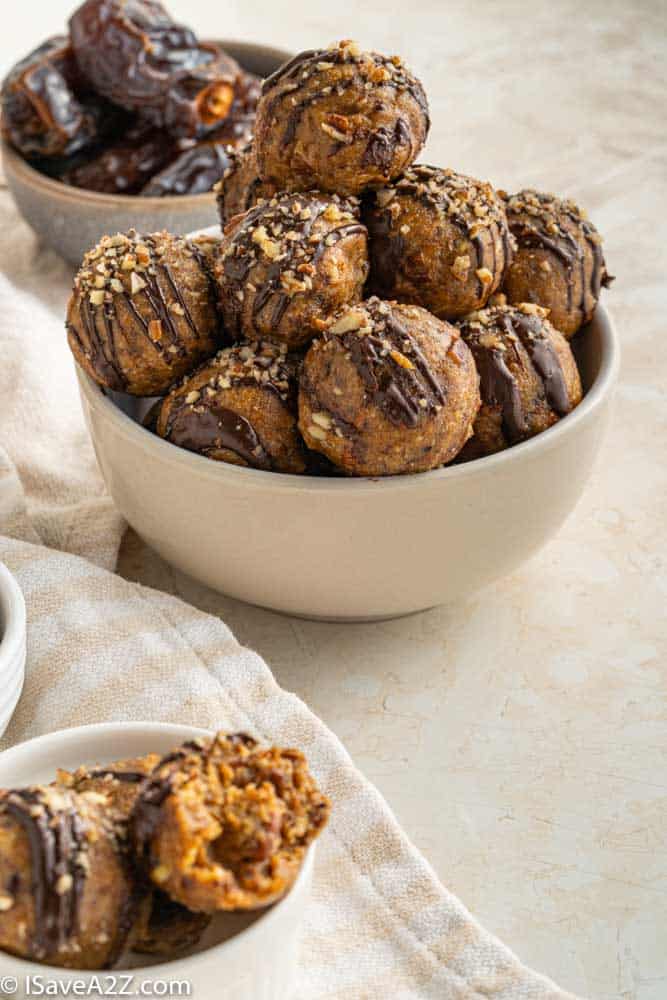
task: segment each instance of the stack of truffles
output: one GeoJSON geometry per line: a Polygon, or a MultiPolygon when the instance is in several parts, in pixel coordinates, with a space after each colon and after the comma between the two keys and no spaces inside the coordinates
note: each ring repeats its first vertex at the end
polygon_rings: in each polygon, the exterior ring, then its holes
{"type": "Polygon", "coordinates": [[[217,188],[223,238],[193,241],[165,234],[108,236],[84,258],[70,303],[67,322],[70,347],[83,370],[108,389],[161,398],[152,410],[151,427],[164,439],[213,459],[262,470],[297,474],[379,476],[420,472],[498,452],[550,427],[580,402],[583,388],[568,340],[591,318],[608,276],[597,231],[573,202],[530,190],[511,196],[451,169],[414,163],[426,139],[430,124],[425,90],[398,58],[365,51],[346,40],[327,49],[301,53],[263,83],[252,143],[234,154],[217,188]]]}
{"type": "Polygon", "coordinates": [[[53,966],[92,970],[112,967],[126,949],[167,960],[198,943],[216,913],[259,909],[280,900],[297,878],[308,846],[328,822],[329,802],[316,786],[302,754],[297,750],[261,747],[248,734],[218,734],[213,739],[189,741],[163,757],[156,754],[93,768],[83,766],[72,773],[60,771],[52,784],[0,791],[0,949],[53,966]]]}

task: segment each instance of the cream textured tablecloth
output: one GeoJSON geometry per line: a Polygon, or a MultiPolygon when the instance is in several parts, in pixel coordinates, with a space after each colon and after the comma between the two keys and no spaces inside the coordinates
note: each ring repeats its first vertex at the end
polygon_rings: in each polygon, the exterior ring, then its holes
{"type": "Polygon", "coordinates": [[[339,741],[299,699],[278,687],[262,658],[239,645],[225,625],[175,598],[124,580],[112,573],[124,525],[104,490],[84,426],[62,319],[71,274],[51,253],[42,250],[19,218],[6,191],[0,193],[0,557],[18,577],[26,599],[29,619],[27,679],[22,698],[2,746],[63,727],[108,720],[154,720],[249,731],[264,741],[303,747],[322,786],[334,801],[333,817],[318,854],[314,891],[304,927],[297,995],[300,1000],[382,998],[490,998],[508,1000],[567,996],[546,979],[522,966],[502,944],[478,925],[457,899],[440,884],[428,864],[407,839],[379,794],[355,767],[339,741]]]}
{"type": "MultiPolygon", "coordinates": [[[[514,189],[527,182],[579,199],[600,229],[616,282],[607,298],[623,340],[623,367],[614,421],[594,476],[575,514],[539,557],[471,601],[399,622],[353,628],[292,621],[234,603],[174,573],[131,535],[124,545],[124,573],[172,590],[227,618],[263,652],[285,684],[298,688],[342,736],[367,773],[373,774],[442,876],[517,948],[578,992],[603,1000],[664,1000],[665,992],[665,626],[665,326],[667,254],[667,103],[665,95],[667,8],[663,0],[538,0],[420,1],[407,5],[347,0],[243,0],[167,0],[174,13],[212,36],[256,39],[294,49],[320,44],[343,34],[406,56],[428,86],[434,122],[425,157],[514,189]]],[[[0,197],[0,266],[11,274],[11,284],[31,293],[19,320],[43,357],[42,387],[54,404],[52,408],[24,399],[12,433],[27,439],[51,421],[52,434],[40,457],[49,485],[41,502],[27,467],[21,479],[31,489],[31,521],[52,544],[68,548],[82,544],[76,526],[94,466],[71,394],[66,357],[53,355],[69,277],[52,256],[40,254],[0,197]],[[64,477],[54,439],[69,443],[64,477]],[[45,498],[58,496],[59,516],[51,519],[45,498]]],[[[360,972],[352,988],[341,975],[338,993],[352,1000],[365,996],[474,996],[473,987],[415,986],[430,975],[427,959],[414,976],[387,970],[384,979],[358,957],[365,944],[357,907],[324,923],[322,903],[338,840],[323,840],[315,901],[305,940],[321,971],[335,962],[360,972]],[[330,930],[337,919],[348,933],[330,930]]],[[[12,7],[0,45],[2,69],[35,42],[37,35],[60,30],[76,0],[34,0],[12,7]]],[[[85,671],[63,648],[64,619],[52,587],[34,583],[31,604],[52,609],[52,640],[37,641],[44,624],[31,626],[31,644],[55,675],[65,656],[74,676],[85,671]]],[[[100,492],[86,507],[94,532],[81,554],[111,564],[118,531],[100,492]]],[[[103,628],[117,639],[129,701],[134,694],[130,647],[131,614],[116,609],[103,628]]],[[[0,521],[28,532],[22,495],[7,488],[16,474],[9,466],[0,480],[0,521]]],[[[367,953],[403,954],[403,971],[421,950],[398,920],[385,943],[367,953]]],[[[430,929],[413,922],[422,941],[452,942],[439,915],[427,908],[430,929]]],[[[2,373],[4,421],[12,418],[17,365],[2,373]]],[[[390,886],[402,911],[410,880],[400,862],[390,886]]],[[[77,575],[52,571],[64,595],[77,596],[77,575]]],[[[44,719],[21,715],[7,737],[20,738],[18,724],[36,730],[44,719]]],[[[80,711],[103,717],[93,684],[80,711]]],[[[337,995],[312,983],[301,981],[300,996],[337,995]]],[[[54,725],[75,718],[63,692],[54,725]]],[[[101,670],[94,643],[85,661],[101,670]]],[[[90,623],[85,627],[99,645],[103,632],[90,623]]],[[[186,717],[167,706],[161,717],[186,717]]],[[[443,901],[429,872],[426,885],[443,901]]]]}

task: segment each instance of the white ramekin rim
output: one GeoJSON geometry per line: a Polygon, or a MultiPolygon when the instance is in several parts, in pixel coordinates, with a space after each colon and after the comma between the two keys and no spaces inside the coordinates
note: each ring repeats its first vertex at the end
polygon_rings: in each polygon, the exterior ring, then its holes
{"type": "Polygon", "coordinates": [[[18,582],[4,563],[0,561],[0,623],[3,631],[0,637],[0,681],[6,681],[8,673],[12,677],[23,668],[22,660],[25,652],[26,636],[26,609],[24,597],[18,582]]]}
{"type": "MultiPolygon", "coordinates": [[[[291,893],[299,890],[312,874],[316,844],[310,844],[297,878],[285,896],[262,912],[255,921],[231,937],[196,954],[168,962],[128,969],[135,978],[169,980],[181,975],[193,974],[196,968],[216,956],[220,962],[222,972],[225,959],[237,948],[252,940],[281,919],[283,906],[289,899],[291,893]]],[[[32,752],[52,751],[54,763],[64,742],[78,740],[88,734],[96,736],[122,736],[129,733],[148,736],[152,734],[169,735],[176,743],[188,739],[213,736],[210,730],[178,724],[153,722],[112,722],[96,723],[54,731],[20,743],[0,753],[2,765],[11,764],[13,757],[24,758],[32,752]]],[[[0,970],[9,969],[18,976],[35,975],[37,969],[53,978],[68,976],[86,981],[99,976],[100,972],[68,969],[37,963],[0,951],[0,970]]]]}
{"type": "Polygon", "coordinates": [[[560,446],[566,437],[576,434],[580,425],[591,419],[608,400],[614,389],[620,366],[620,343],[613,320],[608,310],[599,303],[593,322],[601,324],[602,356],[597,376],[579,405],[573,411],[547,430],[513,447],[486,457],[417,474],[372,478],[368,477],[346,478],[302,476],[251,469],[222,462],[213,462],[205,457],[178,447],[152,433],[125,414],[75,362],[81,390],[91,408],[99,413],[116,432],[134,445],[152,453],[154,457],[181,470],[181,474],[215,479],[221,484],[241,486],[246,489],[310,492],[314,494],[334,493],[357,494],[367,491],[417,489],[433,482],[484,476],[496,469],[507,468],[526,460],[539,451],[545,451],[560,446]]]}

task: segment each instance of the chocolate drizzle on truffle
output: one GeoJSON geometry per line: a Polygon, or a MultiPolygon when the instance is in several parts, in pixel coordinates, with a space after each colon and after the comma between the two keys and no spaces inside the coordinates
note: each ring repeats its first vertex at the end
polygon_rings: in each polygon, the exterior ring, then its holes
{"type": "Polygon", "coordinates": [[[500,408],[504,433],[509,444],[515,444],[530,434],[530,428],[517,377],[510,359],[514,356],[516,366],[525,365],[527,357],[541,381],[544,398],[552,411],[560,416],[566,415],[572,408],[567,382],[559,356],[550,337],[544,311],[535,306],[525,305],[517,307],[497,306],[472,314],[461,325],[462,336],[473,353],[480,376],[482,399],[486,403],[500,408]],[[525,351],[523,357],[520,348],[525,351]]]}
{"type": "Polygon", "coordinates": [[[150,353],[154,352],[170,367],[176,365],[178,375],[183,369],[183,362],[193,355],[193,364],[208,352],[212,331],[208,328],[199,330],[192,313],[192,302],[199,294],[205,302],[207,282],[211,297],[209,309],[212,314],[213,280],[209,263],[196,245],[182,238],[161,234],[143,236],[132,230],[127,233],[103,237],[98,246],[87,253],[76,277],[67,322],[68,333],[95,373],[108,388],[132,391],[127,373],[128,359],[119,357],[119,345],[124,344],[126,354],[133,351],[129,330],[144,340],[150,353]],[[182,287],[169,259],[174,253],[183,254],[184,259],[191,258],[202,271],[202,288],[198,291],[188,284],[182,287]]]}
{"type": "Polygon", "coordinates": [[[427,416],[442,407],[446,400],[444,388],[433,371],[415,339],[392,311],[390,305],[372,297],[360,307],[353,307],[323,338],[324,342],[335,337],[341,341],[357,369],[369,397],[393,424],[414,428],[427,416]]]}
{"type": "Polygon", "coordinates": [[[271,471],[272,463],[257,434],[251,423],[243,416],[223,406],[211,405],[207,407],[188,408],[175,406],[169,421],[169,438],[175,444],[186,449],[206,455],[214,451],[227,450],[231,451],[243,459],[248,466],[271,471]]]}
{"type": "Polygon", "coordinates": [[[502,274],[511,261],[514,242],[509,230],[503,206],[491,185],[457,173],[449,168],[443,169],[424,164],[416,164],[409,168],[399,180],[389,187],[381,189],[374,196],[369,223],[372,238],[374,277],[381,292],[390,293],[393,289],[395,276],[410,245],[409,237],[402,235],[399,224],[401,199],[412,198],[441,215],[443,220],[455,226],[474,247],[480,294],[484,293],[486,287],[479,272],[488,270],[491,276],[502,274]],[[497,259],[496,244],[497,238],[502,242],[502,259],[497,259]]]}
{"type": "Polygon", "coordinates": [[[361,78],[362,86],[366,82],[408,92],[417,103],[428,119],[428,103],[421,83],[408,72],[398,57],[390,57],[374,52],[362,52],[354,42],[342,41],[327,49],[308,50],[301,53],[279,68],[263,82],[262,95],[266,95],[280,84],[286,85],[273,100],[271,111],[285,93],[290,93],[293,107],[287,122],[286,133],[295,128],[294,116],[300,117],[305,109],[319,98],[328,96],[327,85],[329,72],[336,66],[352,65],[356,71],[350,78],[338,77],[332,89],[340,96],[348,89],[359,84],[358,74],[361,78]],[[314,79],[323,84],[303,102],[297,102],[296,93],[314,79]]]}
{"type": "Polygon", "coordinates": [[[357,204],[354,200],[344,200],[335,195],[328,197],[312,192],[304,195],[288,194],[259,203],[249,210],[229,236],[221,253],[220,264],[225,279],[224,300],[226,326],[231,336],[240,337],[242,333],[242,314],[246,296],[251,294],[253,322],[266,308],[270,309],[270,326],[277,327],[294,297],[312,289],[316,265],[325,252],[342,240],[354,235],[366,235],[366,230],[356,217],[357,204]],[[260,279],[255,275],[260,267],[264,271],[260,279]]]}
{"type": "Polygon", "coordinates": [[[343,192],[359,192],[367,184],[377,184],[396,176],[414,159],[425,141],[430,125],[427,99],[421,83],[409,72],[398,57],[363,51],[354,41],[344,40],[326,49],[311,50],[297,56],[265,81],[257,115],[256,144],[261,176],[277,183],[282,188],[302,189],[312,187],[343,192]],[[299,150],[304,138],[313,155],[303,155],[299,150]]]}
{"type": "Polygon", "coordinates": [[[22,826],[29,840],[32,872],[32,887],[35,909],[34,953],[37,958],[45,959],[56,954],[70,945],[77,930],[79,909],[86,873],[82,860],[87,844],[83,821],[66,797],[46,789],[32,788],[8,793],[0,808],[22,826]]]}
{"type": "Polygon", "coordinates": [[[274,464],[256,429],[248,418],[233,409],[233,399],[227,404],[225,391],[244,386],[258,388],[274,393],[293,413],[296,408],[295,363],[288,357],[286,347],[267,343],[257,342],[239,344],[222,350],[206,367],[210,374],[210,378],[196,389],[192,388],[192,377],[185,377],[168,408],[164,437],[181,447],[208,456],[215,456],[215,452],[227,450],[239,456],[250,468],[271,470],[274,464]]]}
{"type": "Polygon", "coordinates": [[[111,768],[98,768],[87,773],[86,777],[91,778],[97,778],[113,780],[123,783],[134,784],[140,783],[146,779],[147,775],[141,772],[129,770],[122,770],[111,768]]]}
{"type": "Polygon", "coordinates": [[[554,195],[529,189],[507,198],[506,208],[510,228],[520,247],[544,249],[555,255],[564,265],[567,278],[567,311],[576,308],[581,314],[583,322],[591,315],[599,298],[602,285],[608,287],[614,279],[608,274],[602,250],[600,237],[596,229],[573,201],[558,198],[554,195]],[[591,275],[587,278],[585,244],[590,248],[592,259],[591,275]],[[578,275],[580,286],[580,297],[575,306],[573,295],[578,275]]]}

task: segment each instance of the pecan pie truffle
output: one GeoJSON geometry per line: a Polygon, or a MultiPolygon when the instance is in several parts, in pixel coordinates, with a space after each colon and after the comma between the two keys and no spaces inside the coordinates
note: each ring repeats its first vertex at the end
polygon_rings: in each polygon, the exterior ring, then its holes
{"type": "Polygon", "coordinates": [[[76,277],[67,312],[67,326],[69,345],[77,361],[91,378],[107,388],[140,396],[160,395],[174,382],[219,346],[219,325],[212,282],[206,259],[192,242],[165,232],[143,237],[132,230],[125,234],[104,237],[97,247],[87,253],[76,277]]]}
{"type": "Polygon", "coordinates": [[[329,319],[341,308],[360,300],[368,271],[366,227],[358,221],[356,201],[311,192],[307,194],[283,194],[267,202],[262,202],[231,223],[225,231],[215,271],[220,293],[220,305],[226,331],[235,339],[268,339],[287,344],[291,348],[302,346],[324,329],[329,319]]]}
{"type": "Polygon", "coordinates": [[[299,388],[299,426],[308,448],[321,452],[349,475],[368,476],[421,472],[438,467],[454,458],[468,439],[480,403],[477,374],[471,354],[456,329],[417,306],[401,305],[373,298],[349,309],[312,345],[304,361],[299,388]]]}
{"type": "Polygon", "coordinates": [[[608,274],[602,250],[602,241],[596,229],[574,202],[532,190],[525,190],[506,199],[507,218],[518,247],[504,280],[503,290],[510,303],[533,302],[549,310],[549,321],[569,339],[580,327],[591,320],[597,304],[602,286],[608,287],[614,279],[608,274]]]}
{"type": "Polygon", "coordinates": [[[133,840],[140,862],[153,882],[172,898],[196,912],[211,913],[222,910],[250,910],[274,903],[288,890],[298,874],[307,846],[321,831],[328,818],[329,802],[317,787],[303,755],[296,750],[260,746],[246,734],[219,734],[214,739],[193,741],[167,756],[144,788],[131,817],[133,840]]]}
{"type": "Polygon", "coordinates": [[[276,185],[260,180],[254,146],[252,142],[241,149],[228,152],[228,164],[215,187],[219,216],[223,230],[231,219],[253,207],[261,199],[271,199],[277,192],[276,185]]]}
{"type": "Polygon", "coordinates": [[[502,202],[490,185],[447,169],[418,164],[412,167],[392,186],[379,190],[369,197],[365,218],[369,233],[369,251],[371,262],[371,288],[380,296],[423,306],[440,318],[455,319],[483,306],[500,284],[512,254],[511,239],[502,202]]]}
{"type": "Polygon", "coordinates": [[[58,785],[68,788],[77,793],[90,792],[107,800],[107,809],[113,813],[116,820],[122,821],[127,819],[142,785],[162,758],[159,754],[149,754],[143,757],[127,759],[93,767],[82,766],[73,772],[58,770],[57,781],[58,785]]]}
{"type": "Polygon", "coordinates": [[[397,56],[387,57],[375,52],[363,52],[353,41],[342,41],[328,49],[305,51],[284,65],[265,81],[257,112],[255,140],[261,178],[275,183],[280,189],[301,190],[316,188],[345,195],[358,194],[366,188],[382,186],[397,178],[417,157],[425,141],[429,128],[428,105],[422,85],[406,68],[397,56]]]}
{"type": "Polygon", "coordinates": [[[155,889],[148,901],[148,905],[143,908],[141,917],[132,932],[132,951],[166,959],[191,948],[198,943],[211,921],[211,915],[202,913],[194,913],[169,898],[165,893],[155,889]]]}
{"type": "MultiPolygon", "coordinates": [[[[92,792],[103,807],[107,817],[112,817],[122,838],[125,834],[127,821],[144,784],[162,759],[162,755],[151,753],[140,758],[126,759],[92,767],[82,766],[73,772],[59,770],[56,783],[77,793],[92,792]]],[[[137,888],[137,915],[128,942],[136,953],[166,956],[182,951],[196,944],[206,929],[210,921],[206,915],[192,913],[179,904],[173,902],[159,890],[149,891],[137,888]]]]}
{"type": "Polygon", "coordinates": [[[305,454],[297,431],[296,408],[296,362],[288,356],[286,346],[256,342],[240,344],[224,349],[169,393],[160,407],[156,427],[157,434],[174,444],[216,460],[258,469],[297,474],[305,472],[305,454]]]}
{"type": "Polygon", "coordinates": [[[470,315],[461,324],[462,336],[472,351],[480,376],[482,405],[474,425],[474,435],[461,454],[462,461],[497,452],[546,430],[573,409],[582,399],[582,387],[576,363],[568,342],[546,318],[547,311],[527,302],[518,306],[497,305],[470,315]]]}
{"type": "Polygon", "coordinates": [[[34,786],[30,788],[0,793],[0,948],[18,956],[65,968],[102,969],[112,965],[124,946],[134,915],[134,887],[125,861],[120,851],[116,830],[105,814],[103,798],[92,793],[78,794],[63,788],[34,786]]]}

